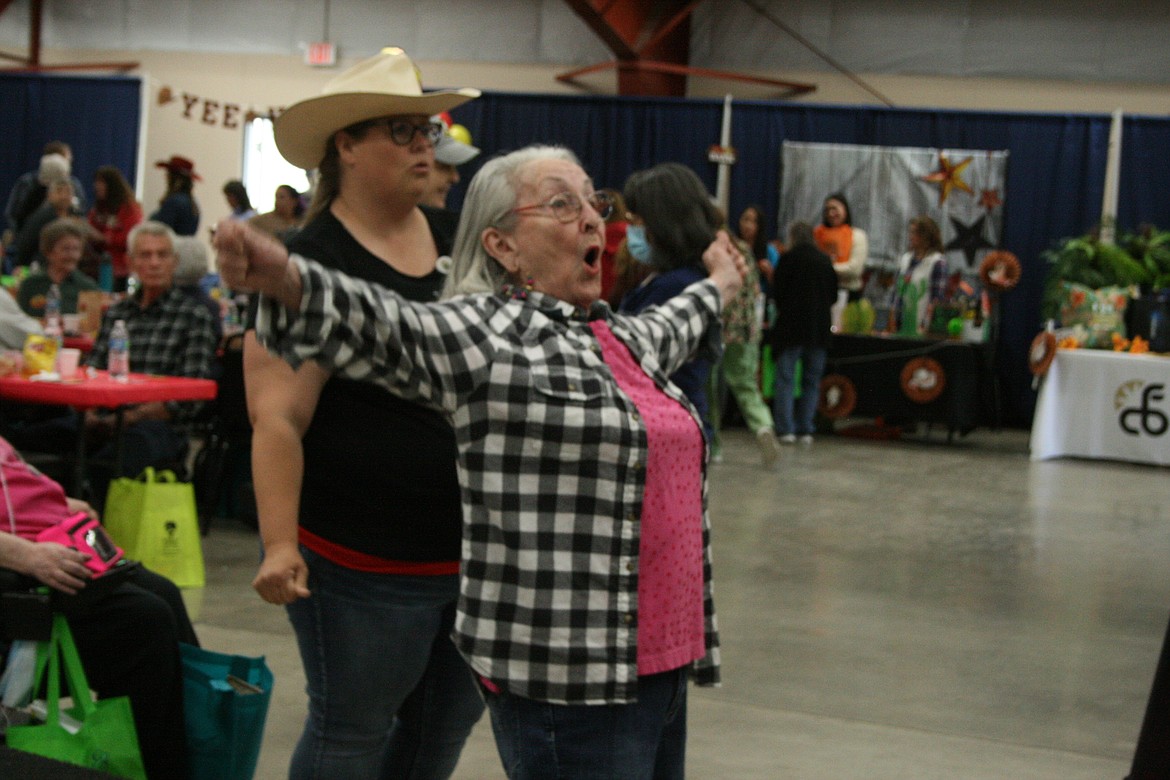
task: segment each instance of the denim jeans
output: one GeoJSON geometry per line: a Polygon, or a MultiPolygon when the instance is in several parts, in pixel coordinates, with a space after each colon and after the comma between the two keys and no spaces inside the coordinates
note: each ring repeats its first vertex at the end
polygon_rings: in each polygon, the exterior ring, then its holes
{"type": "Polygon", "coordinates": [[[450,639],[458,590],[458,575],[407,576],[372,574],[341,567],[302,547],[310,572],[308,586],[312,595],[287,607],[297,639],[307,680],[309,710],[305,728],[292,757],[289,778],[447,778],[453,772],[466,739],[482,713],[483,703],[472,674],[450,639]]]}
{"type": "Polygon", "coordinates": [[[678,670],[642,677],[638,681],[637,702],[617,705],[566,705],[545,703],[510,694],[485,692],[498,750],[509,780],[683,780],[685,771],[687,670],[678,670]]]}
{"type": "Polygon", "coordinates": [[[812,434],[814,430],[814,417],[819,397],[819,386],[826,362],[827,350],[822,347],[795,346],[782,349],[776,359],[775,390],[773,400],[773,414],[777,433],[781,435],[793,434],[798,435],[812,434]],[[801,397],[794,402],[793,384],[797,361],[802,361],[801,397]]]}

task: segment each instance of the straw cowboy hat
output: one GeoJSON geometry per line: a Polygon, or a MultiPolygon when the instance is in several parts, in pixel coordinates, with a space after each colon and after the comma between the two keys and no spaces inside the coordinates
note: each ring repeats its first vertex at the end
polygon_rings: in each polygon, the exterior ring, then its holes
{"type": "Polygon", "coordinates": [[[164,168],[173,173],[179,174],[193,179],[196,181],[202,181],[202,177],[194,171],[194,164],[190,159],[177,155],[173,155],[168,160],[158,161],[154,164],[159,168],[164,168]]]}
{"type": "Polygon", "coordinates": [[[469,88],[423,93],[417,69],[408,56],[399,48],[387,48],[377,55],[356,64],[327,83],[319,96],[301,101],[289,107],[274,121],[274,138],[279,151],[290,163],[305,169],[316,168],[324,157],[326,142],[336,131],[359,122],[384,116],[410,114],[431,115],[448,110],[480,95],[480,90],[469,88]]]}

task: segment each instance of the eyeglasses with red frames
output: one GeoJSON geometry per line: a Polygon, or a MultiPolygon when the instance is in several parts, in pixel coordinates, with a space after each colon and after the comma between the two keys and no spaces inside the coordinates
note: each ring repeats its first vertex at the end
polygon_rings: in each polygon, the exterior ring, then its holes
{"type": "MultiPolygon", "coordinates": [[[[573,193],[563,192],[541,203],[534,204],[513,208],[510,213],[521,214],[541,209],[547,209],[560,223],[569,223],[579,219],[583,211],[584,205],[583,201],[573,193]]],[[[613,202],[608,194],[601,192],[595,192],[587,199],[589,204],[599,215],[603,220],[609,217],[613,209],[613,202]]]]}

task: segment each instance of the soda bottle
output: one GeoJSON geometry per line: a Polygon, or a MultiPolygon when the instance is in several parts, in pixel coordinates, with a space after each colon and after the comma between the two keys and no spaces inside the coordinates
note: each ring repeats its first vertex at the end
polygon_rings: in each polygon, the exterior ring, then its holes
{"type": "Polygon", "coordinates": [[[115,321],[110,335],[107,361],[109,374],[112,379],[124,382],[128,380],[129,370],[129,352],[130,348],[128,331],[124,320],[119,319],[115,321]]]}

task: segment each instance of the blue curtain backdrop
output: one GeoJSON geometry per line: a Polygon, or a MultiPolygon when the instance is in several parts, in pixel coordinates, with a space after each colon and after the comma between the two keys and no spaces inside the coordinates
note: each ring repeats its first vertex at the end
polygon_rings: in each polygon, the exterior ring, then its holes
{"type": "MultiPolygon", "coordinates": [[[[1004,295],[997,361],[1003,388],[1003,417],[1007,424],[1029,425],[1035,401],[1026,361],[1029,343],[1041,327],[1040,304],[1047,267],[1040,254],[1062,238],[1092,230],[1100,214],[1110,121],[1109,115],[1050,114],[814,106],[758,101],[733,102],[732,143],[739,155],[731,177],[731,220],[750,202],[762,205],[770,221],[764,228],[772,235],[776,229],[781,146],[784,141],[1009,150],[1003,247],[1019,256],[1024,271],[1019,287],[1004,295]]],[[[667,160],[691,166],[714,192],[718,167],[707,161],[707,149],[719,140],[723,101],[642,98],[555,96],[490,93],[453,111],[455,121],[466,125],[485,154],[463,167],[466,180],[490,154],[536,142],[565,144],[576,152],[598,186],[621,188],[629,173],[667,160]]],[[[1170,172],[1170,120],[1132,117],[1125,122],[1119,224],[1122,228],[1146,221],[1170,228],[1170,200],[1157,190],[1170,172]]],[[[827,195],[838,183],[825,181],[827,195]]],[[[451,199],[457,207],[461,191],[451,199]]]]}
{"type": "Polygon", "coordinates": [[[39,74],[0,74],[0,104],[3,108],[4,142],[0,144],[0,198],[6,200],[13,183],[21,174],[37,168],[44,144],[52,139],[69,143],[73,153],[72,170],[85,187],[87,202],[93,202],[92,184],[94,171],[102,165],[117,165],[134,187],[137,170],[141,82],[137,77],[111,76],[70,76],[39,74]]]}

